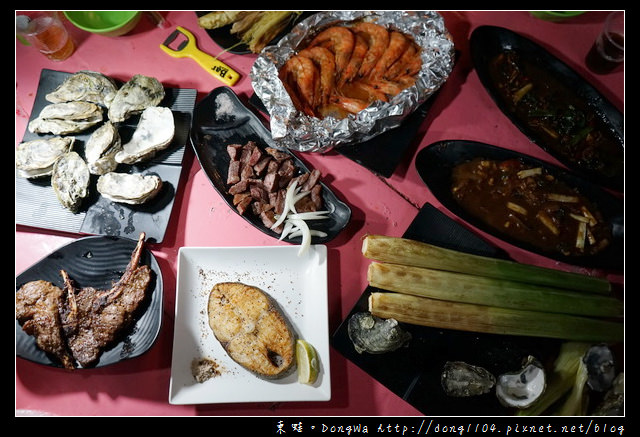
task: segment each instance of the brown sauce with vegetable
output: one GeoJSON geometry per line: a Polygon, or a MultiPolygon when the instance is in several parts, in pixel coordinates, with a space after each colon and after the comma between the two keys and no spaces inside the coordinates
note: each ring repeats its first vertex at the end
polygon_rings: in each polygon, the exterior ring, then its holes
{"type": "Polygon", "coordinates": [[[494,58],[489,70],[492,79],[508,109],[541,141],[541,145],[547,147],[561,159],[579,169],[608,178],[612,178],[622,175],[624,164],[623,149],[601,119],[586,101],[547,71],[544,66],[520,57],[514,51],[505,51],[494,58]]]}
{"type": "Polygon", "coordinates": [[[600,211],[584,196],[576,189],[557,179],[542,167],[527,166],[517,159],[500,161],[477,158],[471,161],[460,164],[455,167],[452,174],[452,196],[469,213],[496,230],[516,240],[521,241],[548,252],[558,252],[567,256],[593,255],[606,248],[611,240],[610,226],[605,221],[600,211]]]}

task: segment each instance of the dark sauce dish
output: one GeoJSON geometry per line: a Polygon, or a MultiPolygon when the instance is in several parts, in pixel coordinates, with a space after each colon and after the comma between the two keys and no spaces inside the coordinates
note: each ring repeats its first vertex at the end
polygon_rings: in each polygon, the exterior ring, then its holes
{"type": "Polygon", "coordinates": [[[469,224],[508,243],[526,250],[561,262],[584,267],[609,269],[617,271],[622,270],[624,262],[624,209],[622,201],[598,185],[590,182],[572,173],[544,161],[510,150],[479,142],[462,140],[446,140],[431,144],[420,151],[416,158],[416,168],[423,181],[443,206],[469,224]],[[452,190],[454,168],[460,164],[471,161],[476,158],[483,158],[488,160],[505,161],[515,159],[530,167],[540,167],[559,181],[576,190],[598,208],[606,223],[610,226],[611,240],[607,247],[592,255],[566,255],[558,251],[546,250],[537,245],[525,242],[489,225],[463,207],[454,197],[452,190]]]}
{"type": "MultiPolygon", "coordinates": [[[[65,270],[79,288],[92,287],[98,290],[108,290],[123,274],[138,242],[124,237],[104,236],[91,236],[77,239],[51,253],[16,277],[16,291],[27,282],[38,280],[48,281],[62,289],[65,285],[60,273],[61,268],[65,270]]],[[[140,356],[149,350],[156,341],[161,327],[163,307],[163,286],[162,275],[158,262],[150,250],[144,247],[140,264],[149,266],[152,272],[151,281],[147,290],[147,294],[137,311],[136,320],[111,345],[104,349],[98,361],[89,368],[103,367],[140,356]]],[[[63,367],[58,359],[46,353],[38,347],[34,337],[24,332],[19,322],[16,319],[16,356],[32,362],[52,367],[63,367]]]]}
{"type": "Polygon", "coordinates": [[[492,26],[480,26],[473,31],[470,40],[470,52],[475,69],[483,85],[497,105],[519,130],[540,147],[575,172],[607,188],[620,192],[624,192],[624,115],[595,88],[574,70],[536,43],[508,29],[492,26]]]}
{"type": "MultiPolygon", "coordinates": [[[[245,144],[249,141],[253,141],[261,148],[274,147],[271,134],[256,115],[243,104],[233,90],[225,86],[216,88],[196,105],[190,139],[200,164],[212,184],[232,210],[261,231],[275,238],[280,238],[280,235],[263,224],[261,218],[250,211],[240,214],[233,204],[233,196],[228,193],[227,176],[231,159],[227,151],[227,144],[245,144]]],[[[331,211],[326,220],[314,220],[310,228],[326,233],[326,236],[313,236],[311,244],[323,244],[333,239],[346,227],[351,217],[351,208],[338,198],[322,181],[322,176],[320,176],[324,209],[331,211]]],[[[287,149],[281,151],[290,154],[299,174],[310,171],[303,162],[287,149]]],[[[303,237],[285,238],[285,241],[295,243],[300,243],[303,237]]]]}

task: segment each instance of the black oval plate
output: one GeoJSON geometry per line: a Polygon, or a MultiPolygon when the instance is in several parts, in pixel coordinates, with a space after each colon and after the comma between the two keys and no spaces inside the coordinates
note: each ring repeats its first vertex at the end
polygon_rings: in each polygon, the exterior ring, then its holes
{"type": "MultiPolygon", "coordinates": [[[[249,141],[253,141],[260,147],[274,147],[271,134],[255,114],[246,107],[229,87],[217,87],[195,106],[193,125],[190,136],[193,147],[200,164],[214,187],[233,211],[240,215],[233,203],[233,196],[228,193],[226,181],[230,159],[226,149],[229,144],[244,144],[249,141]],[[227,96],[232,103],[232,109],[218,116],[216,98],[221,95],[227,96]]],[[[313,237],[312,244],[326,243],[338,235],[341,230],[345,228],[351,217],[351,209],[334,194],[321,180],[323,191],[323,201],[330,214],[328,219],[314,221],[312,228],[326,233],[327,237],[313,237]]],[[[240,216],[266,234],[278,239],[280,235],[266,227],[258,216],[250,213],[240,216]]],[[[291,155],[296,166],[301,173],[310,171],[301,160],[289,151],[284,150],[291,155]]],[[[302,241],[300,236],[285,241],[296,243],[302,241]]]]}
{"type": "Polygon", "coordinates": [[[521,132],[540,147],[577,173],[606,187],[622,192],[624,184],[624,172],[612,177],[608,177],[588,171],[575,165],[553,150],[543,137],[537,134],[521,119],[510,110],[498,91],[489,74],[489,64],[494,57],[507,50],[515,51],[520,57],[535,61],[539,65],[544,66],[549,73],[585,102],[588,107],[592,109],[608,128],[624,154],[624,115],[596,89],[574,70],[565,63],[551,54],[540,45],[508,29],[492,26],[480,26],[474,30],[470,38],[470,50],[474,66],[482,83],[496,104],[521,132]]]}
{"type": "Polygon", "coordinates": [[[622,201],[597,185],[591,183],[567,171],[535,158],[510,150],[479,142],[462,140],[447,140],[434,143],[421,150],[416,157],[416,169],[424,182],[441,204],[466,222],[481,230],[517,247],[560,261],[578,266],[622,270],[624,257],[624,210],[622,201]],[[515,239],[494,229],[469,213],[456,202],[451,193],[451,176],[453,168],[457,165],[477,157],[499,160],[519,159],[526,164],[543,167],[551,174],[568,185],[575,188],[597,205],[605,218],[611,224],[613,240],[609,246],[602,251],[592,256],[566,256],[559,253],[550,253],[515,239]]]}
{"type": "MultiPolygon", "coordinates": [[[[64,283],[59,272],[62,269],[66,270],[79,287],[93,287],[97,289],[109,289],[121,276],[129,262],[137,241],[125,238],[106,236],[91,236],[75,240],[53,252],[16,277],[16,290],[29,281],[38,280],[46,280],[63,289],[64,283]]],[[[161,326],[163,305],[163,283],[160,268],[155,257],[148,249],[144,249],[140,263],[149,265],[153,273],[147,296],[140,309],[140,314],[133,326],[128,329],[123,338],[112,346],[104,350],[96,364],[90,367],[102,367],[139,356],[151,348],[157,337],[161,326]]],[[[16,319],[16,355],[33,362],[54,367],[63,367],[57,359],[48,355],[37,346],[34,338],[24,332],[16,319]]]]}

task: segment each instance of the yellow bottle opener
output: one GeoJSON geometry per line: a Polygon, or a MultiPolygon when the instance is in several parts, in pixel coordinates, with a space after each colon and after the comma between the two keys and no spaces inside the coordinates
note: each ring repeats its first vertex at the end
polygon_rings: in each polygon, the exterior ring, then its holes
{"type": "Polygon", "coordinates": [[[195,37],[191,32],[178,25],[176,28],[159,47],[168,54],[177,58],[188,57],[193,59],[203,68],[216,78],[226,84],[230,86],[234,85],[240,77],[239,74],[221,61],[210,55],[200,50],[197,46],[195,37]],[[181,34],[187,39],[180,43],[176,51],[168,46],[181,34]]]}

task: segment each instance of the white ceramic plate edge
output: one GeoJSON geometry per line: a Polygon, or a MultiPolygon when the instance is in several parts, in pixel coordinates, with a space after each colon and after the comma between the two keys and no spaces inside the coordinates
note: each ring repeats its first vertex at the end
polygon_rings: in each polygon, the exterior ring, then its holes
{"type": "Polygon", "coordinates": [[[175,318],[169,399],[170,404],[180,404],[303,401],[331,400],[331,387],[329,351],[327,276],[327,250],[325,245],[312,245],[306,255],[298,256],[299,247],[294,245],[281,246],[239,247],[183,247],[179,248],[176,287],[175,318]],[[298,384],[296,371],[282,379],[269,381],[256,377],[232,361],[212,334],[206,319],[206,301],[210,287],[215,283],[224,281],[236,281],[258,286],[274,298],[290,321],[299,337],[309,341],[316,348],[321,364],[321,374],[314,385],[298,384]],[[199,357],[213,358],[221,368],[221,374],[201,383],[196,382],[190,370],[190,360],[199,357]]]}

